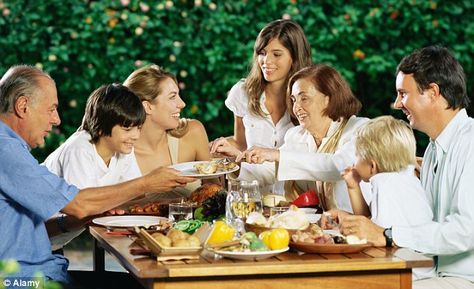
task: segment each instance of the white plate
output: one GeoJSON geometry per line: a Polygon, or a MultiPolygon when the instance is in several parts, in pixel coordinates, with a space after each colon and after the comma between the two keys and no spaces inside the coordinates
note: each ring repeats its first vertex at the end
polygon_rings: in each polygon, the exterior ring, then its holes
{"type": "Polygon", "coordinates": [[[197,178],[202,179],[208,179],[217,177],[221,175],[229,174],[230,173],[238,170],[239,166],[237,165],[233,168],[229,170],[223,170],[219,169],[213,174],[199,174],[195,168],[194,169],[194,165],[202,163],[206,163],[209,161],[195,161],[193,162],[189,162],[181,163],[170,166],[172,168],[177,170],[181,172],[183,176],[188,176],[197,178]]]}
{"type": "Polygon", "coordinates": [[[269,258],[289,250],[289,247],[286,247],[286,248],[278,250],[265,251],[259,252],[238,252],[224,251],[216,250],[212,252],[216,252],[215,253],[228,258],[242,260],[260,260],[269,258]]]}
{"type": "Polygon", "coordinates": [[[321,214],[307,214],[309,213],[305,214],[310,223],[315,224],[313,223],[317,223],[320,219],[321,218],[321,214]]]}
{"type": "Polygon", "coordinates": [[[155,216],[135,215],[125,215],[123,216],[109,216],[96,218],[91,221],[95,224],[100,225],[107,227],[128,228],[136,227],[136,226],[140,227],[144,227],[146,228],[152,226],[159,225],[163,222],[167,222],[168,220],[167,218],[155,216]]]}

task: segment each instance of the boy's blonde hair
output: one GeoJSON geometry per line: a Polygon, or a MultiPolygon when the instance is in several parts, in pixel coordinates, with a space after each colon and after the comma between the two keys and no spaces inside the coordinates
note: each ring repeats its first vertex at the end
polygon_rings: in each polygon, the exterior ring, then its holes
{"type": "Polygon", "coordinates": [[[356,137],[356,153],[362,159],[367,161],[374,160],[378,167],[378,172],[397,172],[405,168],[409,165],[416,165],[416,141],[412,129],[407,123],[402,120],[396,119],[391,116],[381,116],[368,121],[368,122],[358,129],[356,137]]]}

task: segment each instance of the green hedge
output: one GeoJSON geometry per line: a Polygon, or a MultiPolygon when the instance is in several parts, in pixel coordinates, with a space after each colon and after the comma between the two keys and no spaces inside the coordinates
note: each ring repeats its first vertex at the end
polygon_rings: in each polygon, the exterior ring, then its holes
{"type": "MultiPolygon", "coordinates": [[[[101,84],[115,81],[122,82],[131,71],[147,63],[156,63],[177,74],[186,104],[185,116],[200,119],[206,126],[210,139],[232,133],[232,114],[223,106],[226,93],[235,82],[246,75],[254,41],[259,30],[268,22],[278,18],[290,17],[302,25],[312,46],[314,61],[329,63],[341,71],[364,104],[362,115],[371,117],[383,114],[401,115],[389,108],[395,97],[394,71],[399,60],[414,49],[431,44],[441,44],[452,48],[464,67],[469,80],[474,75],[474,5],[472,1],[370,0],[347,1],[335,0],[306,1],[288,0],[251,0],[219,1],[199,0],[149,1],[123,0],[119,1],[41,0],[0,0],[0,73],[2,74],[12,65],[20,63],[36,64],[51,74],[57,82],[60,99],[61,126],[48,139],[45,147],[35,150],[34,154],[41,160],[77,128],[81,120],[86,97],[101,84]]],[[[418,138],[422,148],[426,143],[426,138],[418,138]]],[[[471,95],[473,86],[471,81],[468,88],[471,95]]]]}

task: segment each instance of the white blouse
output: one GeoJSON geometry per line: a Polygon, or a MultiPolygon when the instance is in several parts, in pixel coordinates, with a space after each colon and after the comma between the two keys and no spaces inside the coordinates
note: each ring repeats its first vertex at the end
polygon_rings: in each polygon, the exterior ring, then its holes
{"type": "MultiPolygon", "coordinates": [[[[334,154],[330,153],[317,153],[317,147],[313,137],[306,129],[301,126],[294,127],[287,132],[284,145],[280,149],[280,160],[278,166],[277,176],[278,180],[327,181],[335,182],[335,194],[336,204],[338,208],[352,213],[352,209],[346,184],[340,174],[345,168],[354,164],[356,159],[355,154],[355,134],[358,128],[369,119],[353,116],[349,119],[342,133],[341,137],[334,154]]],[[[367,201],[370,201],[370,187],[361,184],[361,188],[367,201]]],[[[340,124],[340,122],[332,122],[327,134],[330,137],[340,124]]],[[[327,137],[322,139],[322,146],[330,139],[327,137]]]]}
{"type": "Polygon", "coordinates": [[[287,130],[294,126],[291,121],[289,113],[287,111],[276,125],[274,124],[268,111],[265,105],[265,93],[263,93],[260,99],[260,105],[266,117],[255,115],[250,112],[248,106],[249,99],[244,89],[244,80],[241,80],[232,87],[224,104],[238,117],[242,117],[243,123],[245,127],[245,134],[248,149],[254,146],[269,148],[279,148],[283,143],[285,134],[287,130]]]}

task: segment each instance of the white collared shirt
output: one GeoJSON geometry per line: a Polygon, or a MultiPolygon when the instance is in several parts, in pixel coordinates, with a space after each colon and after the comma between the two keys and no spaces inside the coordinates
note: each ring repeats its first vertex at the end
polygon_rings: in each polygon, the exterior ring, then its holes
{"type": "Polygon", "coordinates": [[[474,120],[468,116],[464,108],[449,123],[436,140],[432,140],[426,150],[421,172],[421,181],[428,199],[432,205],[434,217],[433,221],[428,224],[409,227],[393,226],[393,239],[397,245],[414,249],[429,254],[438,255],[437,271],[440,276],[455,276],[465,278],[474,282],[474,133],[474,120]],[[437,160],[434,159],[434,154],[438,155],[437,160]],[[436,165],[436,173],[433,172],[436,165]]]}
{"type": "MultiPolygon", "coordinates": [[[[91,135],[87,132],[82,130],[74,133],[63,144],[47,157],[43,164],[53,173],[65,179],[68,183],[72,184],[81,189],[91,187],[97,187],[111,185],[130,180],[141,176],[140,170],[133,157],[133,151],[129,154],[121,154],[117,153],[112,156],[108,167],[98,153],[94,144],[90,143],[91,135]]],[[[84,231],[84,227],[76,230],[50,237],[52,246],[52,250],[60,249],[84,231]]]]}
{"type": "MultiPolygon", "coordinates": [[[[420,181],[415,175],[414,170],[414,166],[410,166],[399,172],[389,172],[379,173],[370,178],[370,182],[372,189],[372,199],[370,204],[371,218],[374,223],[382,227],[387,228],[395,226],[417,226],[426,224],[432,221],[433,216],[431,208],[420,181]]],[[[413,280],[435,277],[435,271],[433,266],[426,268],[417,268],[413,270],[413,280]]]]}
{"type": "Polygon", "coordinates": [[[244,88],[244,80],[241,80],[232,87],[224,104],[233,112],[235,116],[242,118],[245,129],[245,133],[247,148],[255,146],[269,148],[278,148],[283,144],[286,131],[295,125],[291,122],[289,113],[287,111],[276,125],[274,124],[268,111],[265,105],[265,93],[263,93],[260,99],[260,105],[265,116],[255,115],[249,111],[248,104],[249,100],[244,88]]]}

